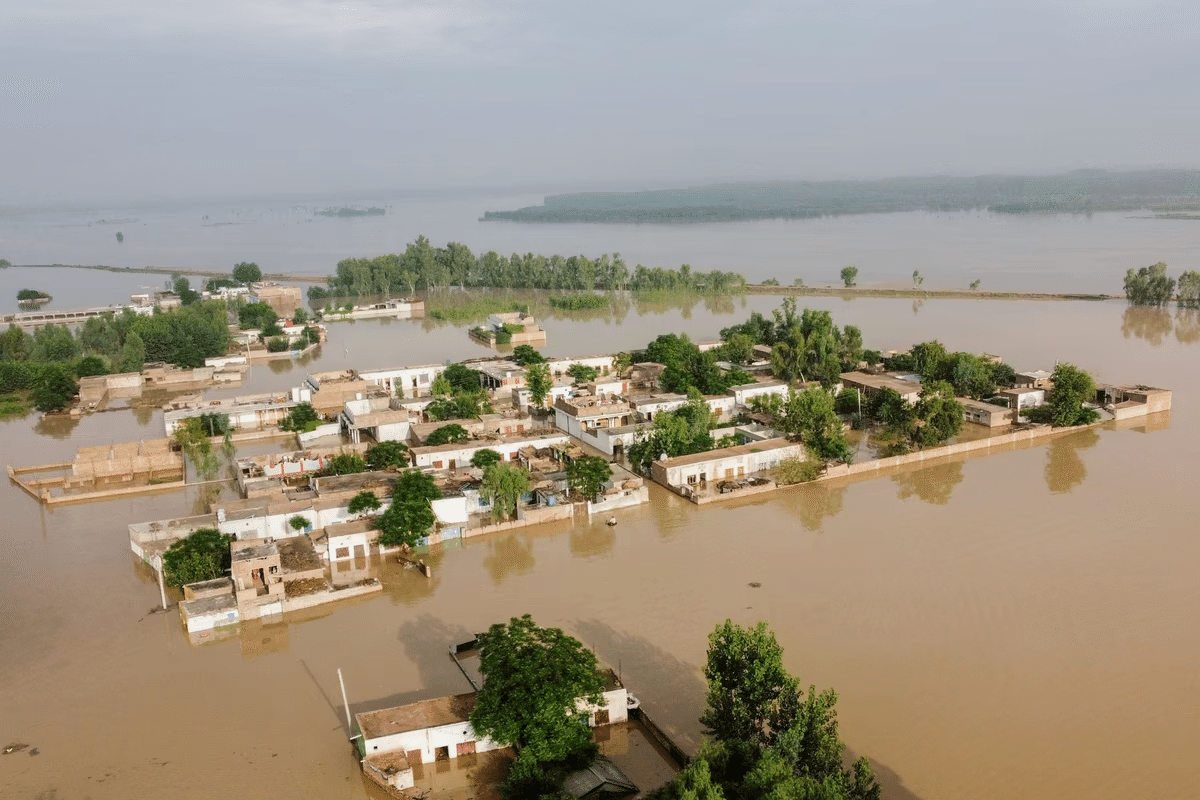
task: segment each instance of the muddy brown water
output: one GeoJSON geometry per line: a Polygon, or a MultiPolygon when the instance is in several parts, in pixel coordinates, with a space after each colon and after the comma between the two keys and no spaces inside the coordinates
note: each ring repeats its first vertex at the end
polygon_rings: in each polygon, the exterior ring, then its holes
{"type": "MultiPolygon", "coordinates": [[[[1051,368],[1056,358],[1078,363],[1103,380],[1142,382],[1175,390],[1170,417],[1075,434],[1048,443],[852,482],[817,485],[703,510],[655,488],[650,505],[618,513],[619,524],[560,524],[478,540],[430,554],[433,579],[374,561],[386,588],[381,596],[291,617],[286,625],[247,625],[238,638],[200,647],[190,645],[175,613],[151,614],[159,599],[153,575],[128,552],[126,523],[196,513],[203,503],[196,490],[46,510],[6,481],[0,487],[5,552],[0,578],[0,742],[28,743],[31,748],[0,757],[0,796],[18,798],[231,797],[372,798],[347,747],[336,670],[342,667],[353,711],[464,690],[445,648],[496,621],[527,612],[542,624],[563,626],[615,667],[652,716],[688,749],[699,742],[706,635],[719,620],[768,621],[785,647],[787,664],[804,682],[838,689],[841,730],[852,751],[872,758],[891,798],[933,800],[1050,797],[1185,797],[1200,794],[1200,634],[1200,547],[1195,516],[1195,465],[1200,455],[1196,320],[1108,303],[1043,303],[813,299],[841,322],[861,325],[868,345],[884,349],[936,337],[952,348],[1001,353],[1018,368],[1051,368]]],[[[256,366],[243,391],[291,386],[309,369],[417,363],[481,352],[460,328],[411,322],[336,324],[318,360],[284,369],[256,366]]],[[[66,460],[79,445],[162,436],[160,412],[96,414],[77,422],[0,421],[0,455],[18,465],[66,460]]],[[[548,352],[568,354],[637,346],[665,330],[705,337],[777,299],[749,298],[728,314],[663,312],[612,322],[550,322],[548,352]]]]}

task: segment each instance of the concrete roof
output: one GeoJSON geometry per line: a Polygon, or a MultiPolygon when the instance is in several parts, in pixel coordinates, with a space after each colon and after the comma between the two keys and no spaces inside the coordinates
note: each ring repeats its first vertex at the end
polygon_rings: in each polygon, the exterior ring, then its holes
{"type": "Polygon", "coordinates": [[[683,466],[754,453],[801,446],[786,439],[780,438],[759,442],[755,442],[733,447],[716,449],[709,451],[670,458],[656,462],[666,467],[672,467],[683,466]]]}
{"type": "Polygon", "coordinates": [[[907,380],[888,374],[879,375],[857,371],[853,371],[839,375],[843,382],[849,381],[875,389],[890,388],[903,396],[920,391],[922,387],[920,383],[907,380]]]}
{"type": "Polygon", "coordinates": [[[468,722],[470,714],[477,702],[477,694],[472,693],[436,698],[406,705],[357,714],[355,719],[366,740],[390,735],[446,725],[468,722]]]}
{"type": "Polygon", "coordinates": [[[179,606],[185,617],[194,617],[216,612],[237,609],[237,599],[232,593],[180,602],[179,606]]]}
{"type": "Polygon", "coordinates": [[[249,544],[241,546],[236,546],[232,551],[232,560],[237,561],[271,557],[279,555],[279,550],[275,542],[261,542],[263,543],[249,544]]]}
{"type": "Polygon", "coordinates": [[[956,400],[965,407],[986,411],[990,413],[1001,413],[1006,414],[1012,412],[1008,406],[1000,406],[982,401],[960,397],[956,400]]]}

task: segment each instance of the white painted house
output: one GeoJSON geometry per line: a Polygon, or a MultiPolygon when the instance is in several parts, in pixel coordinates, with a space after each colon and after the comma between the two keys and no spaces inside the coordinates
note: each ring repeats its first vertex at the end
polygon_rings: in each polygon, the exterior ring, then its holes
{"type": "Polygon", "coordinates": [[[445,364],[428,364],[424,365],[387,368],[358,371],[358,378],[377,385],[385,389],[388,393],[407,398],[426,396],[430,394],[430,388],[435,378],[445,370],[445,364]]]}
{"type": "Polygon", "coordinates": [[[781,438],[671,458],[653,462],[651,466],[651,475],[656,482],[674,489],[704,484],[708,482],[740,478],[775,469],[783,459],[794,458],[804,459],[804,446],[781,438]]]}

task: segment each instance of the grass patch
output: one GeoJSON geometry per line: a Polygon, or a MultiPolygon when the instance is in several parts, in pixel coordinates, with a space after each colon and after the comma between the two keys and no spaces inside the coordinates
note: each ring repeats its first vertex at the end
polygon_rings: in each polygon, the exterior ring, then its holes
{"type": "Polygon", "coordinates": [[[32,410],[32,403],[27,393],[11,393],[9,394],[0,395],[0,419],[7,419],[27,416],[32,410]]]}
{"type": "Polygon", "coordinates": [[[438,320],[453,322],[470,322],[485,318],[490,314],[520,311],[528,313],[529,305],[511,296],[501,295],[478,295],[466,293],[456,293],[442,296],[426,298],[426,315],[438,320]]]}

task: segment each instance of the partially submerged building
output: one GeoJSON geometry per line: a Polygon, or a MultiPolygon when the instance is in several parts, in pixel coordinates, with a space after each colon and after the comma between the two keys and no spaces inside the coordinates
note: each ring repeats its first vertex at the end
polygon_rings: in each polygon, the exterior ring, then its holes
{"type": "Polygon", "coordinates": [[[898,373],[888,373],[876,374],[859,371],[852,371],[840,375],[841,384],[845,388],[858,390],[864,397],[870,397],[886,388],[894,390],[907,402],[916,403],[919,399],[922,387],[919,377],[898,373]]]}
{"type": "Polygon", "coordinates": [[[655,461],[651,465],[651,475],[655,481],[687,497],[693,497],[708,490],[710,483],[733,482],[765,476],[787,458],[803,459],[806,453],[802,444],[779,438],[655,461]]]}

